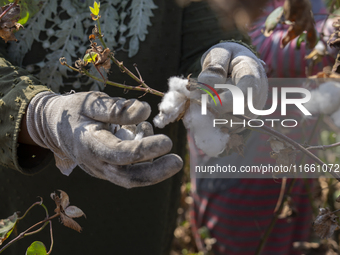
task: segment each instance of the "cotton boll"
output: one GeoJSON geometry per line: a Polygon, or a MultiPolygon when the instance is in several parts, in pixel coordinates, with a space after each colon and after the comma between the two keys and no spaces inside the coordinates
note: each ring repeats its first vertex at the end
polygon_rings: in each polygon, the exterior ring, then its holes
{"type": "Polygon", "coordinates": [[[303,105],[306,107],[312,114],[320,113],[325,114],[332,114],[340,108],[340,84],[335,82],[327,82],[322,84],[321,84],[318,89],[311,91],[311,100],[303,105]]]}
{"type": "Polygon", "coordinates": [[[174,122],[178,117],[184,110],[186,101],[187,101],[187,97],[179,92],[177,91],[168,91],[164,96],[161,103],[160,102],[159,109],[160,113],[155,117],[153,121],[156,127],[162,128],[171,122],[174,122]]]}
{"type": "Polygon", "coordinates": [[[183,119],[183,122],[186,128],[190,130],[193,134],[196,146],[209,156],[213,157],[217,157],[225,148],[229,140],[229,134],[221,132],[221,130],[217,127],[213,127],[213,123],[214,117],[208,110],[208,115],[201,115],[201,107],[195,104],[191,104],[190,108],[187,111],[183,119]]]}
{"type": "Polygon", "coordinates": [[[336,126],[338,126],[340,129],[340,109],[339,109],[331,115],[331,117],[333,120],[336,126]]]}
{"type": "Polygon", "coordinates": [[[177,91],[182,94],[188,97],[190,96],[190,92],[186,87],[188,84],[188,79],[186,79],[178,77],[171,77],[168,82],[169,87],[169,91],[177,91]]]}

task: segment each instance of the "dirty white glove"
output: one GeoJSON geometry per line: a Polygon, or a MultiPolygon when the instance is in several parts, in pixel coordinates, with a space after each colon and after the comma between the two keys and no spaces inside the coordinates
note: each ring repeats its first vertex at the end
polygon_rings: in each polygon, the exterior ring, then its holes
{"type": "MultiPolygon", "coordinates": [[[[159,106],[160,113],[155,117],[154,122],[157,127],[163,127],[169,123],[174,121],[185,111],[183,121],[185,126],[193,134],[196,145],[209,156],[218,156],[225,149],[228,142],[230,132],[240,132],[244,130],[243,125],[236,125],[230,126],[231,120],[234,122],[241,122],[243,121],[233,116],[233,96],[229,89],[216,89],[222,101],[222,106],[217,96],[213,96],[217,104],[216,106],[214,100],[208,97],[207,110],[207,115],[201,115],[201,106],[196,102],[200,102],[202,93],[207,93],[191,85],[188,89],[188,81],[176,77],[169,79],[169,91],[165,96],[159,106]],[[224,119],[228,120],[228,124],[213,127],[213,119],[224,119]],[[190,99],[190,107],[186,109],[186,101],[190,99]]],[[[252,88],[252,97],[253,107],[258,110],[262,110],[266,102],[268,90],[268,83],[266,74],[263,66],[264,62],[257,58],[255,54],[246,47],[238,43],[232,42],[223,42],[212,47],[202,56],[201,60],[202,70],[198,77],[198,82],[215,87],[215,84],[229,84],[234,85],[241,89],[243,93],[245,101],[245,105],[244,114],[251,118],[257,117],[250,112],[247,106],[248,91],[248,87],[252,88]],[[231,74],[231,78],[227,77],[231,74]]],[[[199,84],[198,87],[209,89],[199,84]]]]}
{"type": "Polygon", "coordinates": [[[152,162],[145,162],[168,153],[172,146],[171,140],[166,135],[154,135],[150,124],[144,122],[150,114],[150,106],[146,103],[134,99],[128,100],[121,98],[111,98],[107,94],[99,92],[86,92],[64,95],[59,95],[49,92],[43,92],[34,97],[28,107],[27,114],[27,121],[28,131],[32,139],[40,146],[52,150],[54,154],[57,166],[63,174],[69,175],[77,165],[90,175],[98,178],[107,180],[120,186],[128,188],[151,185],[163,181],[178,172],[182,167],[182,161],[180,157],[174,154],[166,155],[152,162]],[[139,126],[134,125],[143,122],[139,126]]]}
{"type": "MultiPolygon", "coordinates": [[[[252,102],[255,109],[260,110],[265,106],[268,93],[268,83],[266,73],[263,67],[264,62],[257,58],[255,54],[246,47],[238,43],[230,42],[224,42],[214,46],[204,53],[201,59],[202,70],[198,77],[198,82],[205,83],[213,87],[216,84],[230,84],[235,85],[242,90],[245,100],[245,106],[247,103],[248,87],[253,88],[252,102]],[[230,80],[227,78],[229,73],[231,76],[230,80]]],[[[209,100],[210,106],[216,110],[220,115],[233,112],[233,98],[230,90],[224,89],[216,89],[222,101],[222,105],[220,104],[215,105],[212,99],[209,100]]],[[[248,107],[245,107],[245,115],[251,118],[256,116],[249,111],[248,107]]],[[[218,100],[216,95],[214,100],[218,100]]]]}

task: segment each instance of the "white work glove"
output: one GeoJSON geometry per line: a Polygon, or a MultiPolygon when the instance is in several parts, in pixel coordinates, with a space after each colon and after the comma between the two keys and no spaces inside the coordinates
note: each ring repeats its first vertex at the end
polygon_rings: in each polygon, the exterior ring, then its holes
{"type": "MultiPolygon", "coordinates": [[[[236,125],[230,126],[231,119],[235,122],[241,122],[243,121],[233,116],[233,98],[231,92],[226,89],[216,89],[222,101],[222,106],[216,96],[214,97],[218,105],[208,96],[207,115],[201,115],[201,106],[196,102],[200,102],[202,93],[207,93],[190,85],[190,89],[186,80],[175,77],[169,80],[169,91],[165,96],[159,106],[160,113],[155,117],[154,122],[157,127],[163,127],[169,123],[175,121],[185,111],[183,119],[185,127],[190,130],[197,146],[208,155],[216,157],[223,152],[226,147],[229,140],[229,134],[232,132],[237,133],[244,130],[243,125],[236,125]],[[228,123],[224,125],[213,126],[213,119],[227,119],[228,123]],[[186,102],[190,100],[190,107],[186,110],[186,102]]],[[[212,47],[202,56],[201,60],[202,70],[198,77],[198,82],[210,85],[212,88],[217,84],[231,84],[236,86],[242,90],[245,100],[245,107],[244,114],[251,118],[257,117],[248,110],[247,103],[248,87],[253,87],[253,105],[255,109],[262,110],[266,102],[268,91],[268,83],[266,74],[263,66],[264,62],[257,58],[255,54],[246,47],[238,43],[232,42],[223,42],[212,47]],[[232,78],[227,78],[229,73],[232,78]]]]}
{"type": "Polygon", "coordinates": [[[172,147],[172,141],[165,135],[154,135],[151,125],[144,121],[149,117],[151,110],[149,105],[145,102],[141,102],[135,99],[126,100],[122,98],[113,98],[102,92],[86,92],[64,95],[60,95],[49,92],[43,92],[35,96],[29,104],[27,114],[27,121],[28,131],[31,137],[39,146],[50,149],[54,154],[57,166],[63,174],[69,175],[77,165],[92,176],[109,181],[123,187],[128,188],[151,185],[163,181],[178,172],[182,167],[183,163],[180,157],[174,154],[166,155],[152,162],[145,162],[168,153],[172,147]],[[143,122],[136,127],[139,122],[143,122]]]}

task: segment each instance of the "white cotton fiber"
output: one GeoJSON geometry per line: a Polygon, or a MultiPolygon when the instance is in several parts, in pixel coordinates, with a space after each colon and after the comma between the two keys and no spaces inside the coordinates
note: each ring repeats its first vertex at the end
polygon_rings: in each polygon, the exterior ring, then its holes
{"type": "Polygon", "coordinates": [[[320,85],[318,89],[311,91],[311,100],[303,105],[313,114],[321,113],[330,115],[337,111],[340,107],[340,83],[330,81],[320,85]]]}
{"type": "Polygon", "coordinates": [[[221,132],[219,128],[213,126],[214,116],[208,110],[207,115],[201,115],[201,107],[195,104],[191,104],[184,117],[183,122],[186,128],[189,129],[194,136],[196,146],[200,149],[206,154],[211,157],[217,157],[225,148],[229,140],[229,134],[221,132]]]}
{"type": "Polygon", "coordinates": [[[331,115],[331,117],[333,120],[336,126],[338,126],[340,129],[340,109],[339,109],[331,115]]]}
{"type": "Polygon", "coordinates": [[[177,77],[171,77],[168,82],[169,86],[169,90],[164,96],[161,103],[159,105],[159,114],[155,117],[153,121],[156,127],[163,128],[168,124],[175,121],[184,110],[186,101],[190,95],[190,91],[186,90],[186,85],[188,84],[188,80],[177,77]]]}
{"type": "Polygon", "coordinates": [[[155,117],[153,121],[156,127],[162,128],[171,122],[174,122],[179,116],[182,113],[186,110],[183,120],[185,127],[191,131],[194,137],[195,143],[199,149],[200,149],[209,156],[216,157],[224,150],[229,140],[229,134],[223,132],[218,128],[213,126],[214,115],[208,110],[206,115],[201,115],[201,106],[195,103],[191,103],[189,109],[185,109],[186,102],[191,99],[200,100],[201,91],[197,89],[196,91],[189,91],[186,87],[188,83],[187,79],[176,77],[171,77],[169,80],[169,91],[164,96],[159,106],[159,114],[155,117]]]}

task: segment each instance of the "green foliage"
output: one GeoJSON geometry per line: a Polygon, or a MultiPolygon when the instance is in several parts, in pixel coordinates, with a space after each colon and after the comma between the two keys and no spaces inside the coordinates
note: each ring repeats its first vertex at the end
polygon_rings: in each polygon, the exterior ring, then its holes
{"type": "MultiPolygon", "coordinates": [[[[38,0],[21,0],[19,5],[20,7],[20,18],[18,22],[19,23],[23,25],[26,23],[27,23],[28,19],[33,16],[39,11],[42,6],[42,1],[38,0]]],[[[0,6],[3,6],[14,2],[14,0],[0,0],[0,6]]]]}
{"type": "Polygon", "coordinates": [[[9,237],[13,230],[16,224],[18,219],[18,216],[15,212],[14,214],[6,219],[4,219],[0,220],[0,245],[9,237]]]}
{"type": "Polygon", "coordinates": [[[98,55],[99,54],[95,53],[91,52],[92,53],[88,53],[84,56],[83,61],[86,63],[93,63],[95,62],[98,55]]]}
{"type": "Polygon", "coordinates": [[[46,247],[45,246],[42,242],[38,241],[36,241],[32,243],[28,248],[25,255],[47,255],[46,247]]]}
{"type": "Polygon", "coordinates": [[[96,16],[100,15],[99,14],[100,8],[100,1],[98,4],[95,0],[94,5],[94,7],[89,6],[91,7],[89,7],[91,11],[92,14],[96,16]]]}
{"type": "Polygon", "coordinates": [[[306,42],[306,36],[307,36],[306,32],[303,32],[298,38],[297,40],[296,49],[299,50],[301,46],[302,41],[303,42],[306,42]]]}

